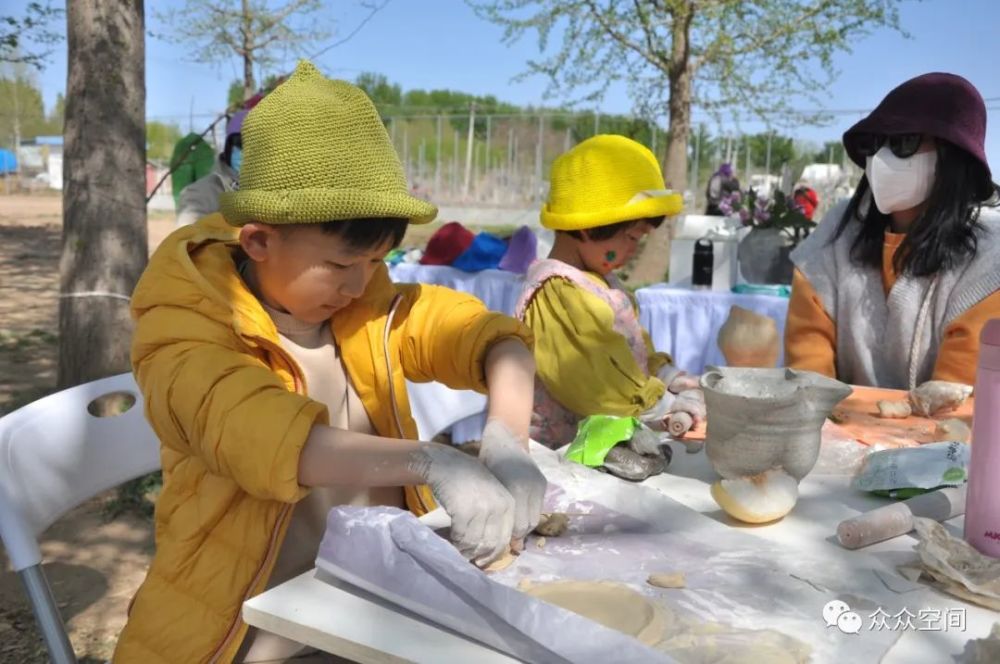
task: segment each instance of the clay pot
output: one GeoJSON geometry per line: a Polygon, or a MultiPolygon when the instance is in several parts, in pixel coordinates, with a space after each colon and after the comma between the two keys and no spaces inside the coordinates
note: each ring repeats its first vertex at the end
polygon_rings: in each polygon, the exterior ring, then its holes
{"type": "Polygon", "coordinates": [[[776,322],[771,318],[738,306],[732,305],[729,316],[717,335],[717,343],[729,367],[772,368],[777,365],[781,342],[776,322]]]}
{"type": "Polygon", "coordinates": [[[735,479],[755,476],[773,469],[782,469],[797,480],[801,480],[815,465],[819,453],[822,425],[835,406],[852,392],[851,387],[839,381],[811,372],[788,369],[724,368],[710,367],[701,377],[707,412],[706,454],[713,467],[725,479],[735,479]]]}

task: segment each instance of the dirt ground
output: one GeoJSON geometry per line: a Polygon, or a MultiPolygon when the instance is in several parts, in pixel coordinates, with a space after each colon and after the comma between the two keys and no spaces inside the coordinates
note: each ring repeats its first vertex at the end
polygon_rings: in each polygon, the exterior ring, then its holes
{"type": "MultiPolygon", "coordinates": [[[[58,270],[62,211],[60,195],[0,196],[0,416],[53,390],[56,382],[57,344],[58,270]]],[[[68,628],[77,656],[84,662],[103,662],[110,658],[118,634],[123,625],[128,602],[142,580],[152,551],[152,528],[149,520],[127,514],[110,521],[104,514],[109,497],[102,497],[78,508],[53,525],[43,537],[44,568],[68,628]]],[[[0,662],[43,662],[48,661],[17,575],[7,570],[6,556],[0,552],[0,662]]],[[[172,215],[153,215],[149,221],[150,248],[155,247],[173,228],[172,215]]]]}
{"type": "MultiPolygon", "coordinates": [[[[0,416],[52,391],[55,387],[58,346],[58,282],[62,205],[59,194],[0,196],[0,416]]],[[[103,662],[110,658],[118,635],[124,624],[127,605],[143,578],[152,552],[152,527],[148,518],[127,514],[110,519],[106,516],[112,496],[108,494],[79,507],[51,527],[43,537],[44,567],[67,625],[75,651],[82,662],[103,662]]],[[[40,663],[48,660],[17,576],[8,570],[6,557],[0,549],[0,662],[40,663]]],[[[153,213],[149,216],[149,245],[151,252],[174,228],[173,213],[153,213]]],[[[403,245],[423,247],[439,224],[411,227],[403,245]]],[[[633,282],[641,282],[640,275],[633,275],[633,282]]]]}

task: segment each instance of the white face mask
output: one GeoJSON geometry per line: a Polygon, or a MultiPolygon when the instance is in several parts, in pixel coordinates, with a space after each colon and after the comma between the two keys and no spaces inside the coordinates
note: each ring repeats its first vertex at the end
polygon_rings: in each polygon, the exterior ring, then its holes
{"type": "Polygon", "coordinates": [[[899,158],[892,153],[888,146],[884,146],[873,156],[867,158],[866,173],[877,208],[883,214],[910,209],[919,205],[927,200],[935,179],[937,155],[936,151],[920,152],[906,158],[899,158]]]}

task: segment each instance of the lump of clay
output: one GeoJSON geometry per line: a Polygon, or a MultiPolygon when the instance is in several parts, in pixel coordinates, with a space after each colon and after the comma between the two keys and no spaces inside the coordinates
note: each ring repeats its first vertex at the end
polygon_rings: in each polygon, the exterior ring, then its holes
{"type": "Polygon", "coordinates": [[[523,590],[526,594],[579,614],[607,627],[634,637],[650,647],[663,639],[674,622],[673,615],[649,599],[625,586],[616,583],[587,581],[559,581],[528,586],[523,590]]]}
{"type": "Polygon", "coordinates": [[[647,579],[648,584],[656,587],[672,589],[686,588],[686,581],[684,573],[680,572],[674,573],[658,573],[649,575],[647,579]]]}
{"type": "Polygon", "coordinates": [[[973,388],[967,385],[943,381],[927,381],[909,393],[909,398],[915,413],[925,417],[929,417],[944,412],[955,410],[963,404],[973,392],[973,388]]]}
{"type": "Polygon", "coordinates": [[[908,401],[902,401],[880,400],[877,403],[878,412],[879,417],[890,419],[904,419],[911,416],[912,410],[908,401]]]}
{"type": "Polygon", "coordinates": [[[569,516],[563,513],[555,512],[557,513],[543,513],[539,522],[534,531],[536,534],[548,537],[556,537],[561,536],[567,531],[569,523],[569,516]]]}
{"type": "Polygon", "coordinates": [[[852,388],[838,381],[812,372],[789,369],[711,368],[701,377],[707,409],[706,452],[713,469],[724,479],[739,479],[759,475],[773,469],[781,469],[796,479],[801,479],[813,468],[819,456],[822,426],[834,407],[852,392],[852,388]]]}
{"type": "Polygon", "coordinates": [[[508,549],[505,553],[482,569],[485,572],[496,572],[504,570],[512,564],[516,560],[517,556],[512,550],[508,549]]]}
{"type": "Polygon", "coordinates": [[[939,441],[955,441],[965,443],[971,442],[972,433],[970,428],[962,419],[951,418],[939,422],[935,430],[935,438],[939,441]]]}
{"type": "Polygon", "coordinates": [[[716,482],[711,486],[711,494],[717,503],[727,514],[743,522],[757,524],[772,522],[782,518],[790,512],[796,504],[798,496],[798,482],[785,472],[775,469],[755,476],[738,479],[723,479],[716,482]]]}
{"type": "Polygon", "coordinates": [[[717,343],[725,358],[729,367],[748,367],[773,368],[777,364],[781,343],[776,322],[771,318],[734,305],[731,309],[728,317],[718,334],[717,343]]]}

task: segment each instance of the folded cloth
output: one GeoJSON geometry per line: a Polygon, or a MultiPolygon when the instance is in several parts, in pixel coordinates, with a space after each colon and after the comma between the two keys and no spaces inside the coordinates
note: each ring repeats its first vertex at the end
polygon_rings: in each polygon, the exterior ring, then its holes
{"type": "Polygon", "coordinates": [[[521,226],[510,239],[508,248],[499,264],[499,269],[517,273],[524,274],[531,263],[535,261],[537,257],[538,239],[532,229],[527,226],[521,226]]]}
{"type": "Polygon", "coordinates": [[[507,243],[500,238],[488,233],[479,233],[467,249],[453,261],[452,266],[467,272],[476,272],[488,269],[496,269],[507,250],[507,243]]]}
{"type": "Polygon", "coordinates": [[[456,221],[447,223],[435,232],[428,241],[424,254],[419,262],[424,265],[452,265],[454,261],[468,249],[475,239],[475,235],[460,223],[456,221]]]}

